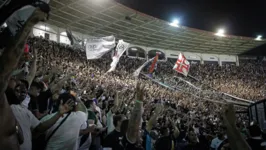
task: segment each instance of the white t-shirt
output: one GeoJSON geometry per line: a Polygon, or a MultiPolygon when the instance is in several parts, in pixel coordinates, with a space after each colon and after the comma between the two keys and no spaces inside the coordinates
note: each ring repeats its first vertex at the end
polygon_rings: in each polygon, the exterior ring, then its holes
{"type": "Polygon", "coordinates": [[[16,119],[20,125],[23,132],[24,141],[22,145],[20,145],[20,150],[31,150],[32,148],[32,135],[31,130],[32,130],[37,126],[39,125],[40,121],[25,107],[21,105],[11,105],[11,108],[13,113],[16,118],[16,119]]]}
{"type": "MultiPolygon", "coordinates": [[[[84,112],[78,111],[76,112],[71,112],[71,113],[67,119],[65,121],[58,129],[50,139],[47,144],[46,149],[47,150],[77,150],[79,146],[78,139],[80,130],[82,125],[86,122],[86,115],[84,112]]],[[[63,118],[61,117],[51,128],[47,130],[46,134],[46,138],[50,135],[52,131],[56,128],[67,115],[65,113],[63,118]]],[[[53,114],[45,116],[41,121],[45,121],[53,117],[56,113],[53,113],[53,114]]]]}
{"type": "Polygon", "coordinates": [[[218,148],[223,141],[224,140],[219,140],[217,136],[216,138],[213,139],[211,143],[211,146],[209,147],[216,149],[214,150],[218,150],[218,148]]]}
{"type": "Polygon", "coordinates": [[[24,100],[23,100],[21,104],[27,108],[28,108],[28,106],[30,102],[31,99],[29,95],[28,94],[24,100]]]}
{"type": "Polygon", "coordinates": [[[102,121],[102,117],[101,110],[97,105],[96,107],[96,111],[99,113],[100,121],[102,121]]]}
{"type": "Polygon", "coordinates": [[[113,124],[113,116],[114,116],[111,111],[111,109],[107,114],[107,134],[111,133],[115,128],[113,124]]]}

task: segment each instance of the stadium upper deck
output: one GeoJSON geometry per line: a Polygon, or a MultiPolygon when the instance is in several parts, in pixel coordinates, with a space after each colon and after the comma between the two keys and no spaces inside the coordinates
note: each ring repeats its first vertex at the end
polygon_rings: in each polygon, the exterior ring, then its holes
{"type": "Polygon", "coordinates": [[[183,51],[190,52],[219,54],[236,55],[244,53],[254,48],[266,43],[266,40],[257,41],[253,38],[244,37],[227,35],[220,37],[211,32],[190,28],[183,26],[176,27],[170,26],[168,22],[149,16],[127,7],[112,0],[50,0],[51,11],[49,23],[63,28],[69,28],[72,30],[92,36],[104,36],[113,35],[130,43],[133,44],[157,48],[159,49],[183,51]]]}

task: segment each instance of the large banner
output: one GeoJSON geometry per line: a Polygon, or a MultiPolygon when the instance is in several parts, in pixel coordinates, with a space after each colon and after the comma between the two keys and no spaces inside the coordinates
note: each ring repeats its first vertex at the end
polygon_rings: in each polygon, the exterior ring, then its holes
{"type": "MultiPolygon", "coordinates": [[[[11,32],[14,37],[18,31],[22,28],[25,23],[35,10],[36,8],[32,6],[28,5],[27,5],[13,13],[7,20],[6,22],[7,26],[11,32]]],[[[48,4],[51,1],[49,0],[40,0],[48,4]]]]}
{"type": "Polygon", "coordinates": [[[113,48],[115,47],[115,37],[113,36],[107,36],[109,37],[95,38],[91,38],[87,40],[86,47],[86,53],[87,59],[98,59],[102,57],[102,56],[108,52],[113,48]]]}
{"type": "Polygon", "coordinates": [[[119,40],[118,45],[117,43],[116,49],[114,55],[112,59],[113,59],[113,61],[110,66],[112,67],[107,71],[109,72],[114,71],[120,59],[120,58],[123,54],[128,48],[130,44],[123,41],[124,40],[119,40]]]}

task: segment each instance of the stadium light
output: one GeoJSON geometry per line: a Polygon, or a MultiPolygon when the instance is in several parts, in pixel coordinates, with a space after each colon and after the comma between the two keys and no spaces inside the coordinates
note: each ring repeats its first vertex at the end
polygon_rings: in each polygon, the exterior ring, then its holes
{"type": "Polygon", "coordinates": [[[259,41],[262,40],[262,35],[258,35],[256,39],[254,39],[259,41]]]}
{"type": "Polygon", "coordinates": [[[217,33],[214,35],[221,36],[225,36],[225,33],[224,35],[225,31],[224,29],[219,29],[217,33]]]}
{"type": "Polygon", "coordinates": [[[170,25],[175,27],[179,27],[179,22],[176,18],[171,24],[170,22],[170,25]]]}

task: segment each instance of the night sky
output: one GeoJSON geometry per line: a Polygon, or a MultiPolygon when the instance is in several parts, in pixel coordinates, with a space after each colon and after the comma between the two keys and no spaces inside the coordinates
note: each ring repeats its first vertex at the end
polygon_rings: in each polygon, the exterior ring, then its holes
{"type": "Polygon", "coordinates": [[[170,22],[176,18],[179,20],[180,24],[185,26],[209,31],[216,32],[218,28],[225,28],[226,34],[244,36],[255,37],[260,34],[266,37],[266,0],[212,0],[115,0],[129,7],[144,13],[170,22]]]}

